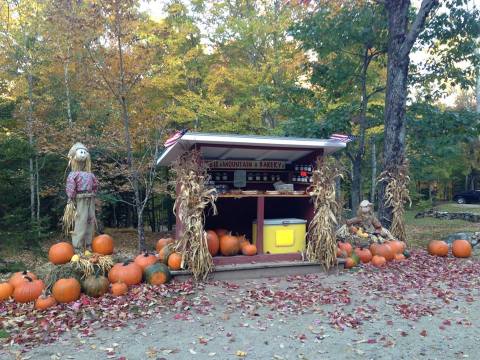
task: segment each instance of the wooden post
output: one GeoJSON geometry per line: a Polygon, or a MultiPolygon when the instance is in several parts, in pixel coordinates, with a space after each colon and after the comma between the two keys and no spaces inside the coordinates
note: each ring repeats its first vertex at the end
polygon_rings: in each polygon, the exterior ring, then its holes
{"type": "Polygon", "coordinates": [[[261,196],[260,196],[258,197],[257,198],[257,242],[256,240],[257,252],[259,254],[263,254],[263,238],[264,230],[263,232],[264,224],[264,217],[265,201],[265,197],[261,196]]]}

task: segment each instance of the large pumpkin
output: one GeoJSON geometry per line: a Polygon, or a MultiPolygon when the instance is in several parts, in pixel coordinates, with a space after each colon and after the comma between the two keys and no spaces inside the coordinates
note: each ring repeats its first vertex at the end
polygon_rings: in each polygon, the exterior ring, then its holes
{"type": "Polygon", "coordinates": [[[26,282],[22,283],[16,287],[13,292],[13,296],[14,300],[20,303],[25,303],[35,301],[42,293],[44,288],[44,284],[42,280],[37,280],[39,279],[34,280],[29,277],[26,277],[26,282]]]}
{"type": "Polygon", "coordinates": [[[226,229],[220,228],[214,230],[217,235],[219,238],[225,235],[228,235],[229,233],[230,232],[226,229]]]}
{"type": "Polygon", "coordinates": [[[171,273],[166,265],[162,263],[156,263],[145,269],[145,276],[147,284],[156,285],[164,284],[170,281],[171,277],[171,273]]]}
{"type": "Polygon", "coordinates": [[[114,247],[114,243],[113,239],[110,235],[104,234],[103,234],[94,238],[92,242],[92,248],[93,252],[103,255],[110,255],[113,253],[114,247]]]}
{"type": "Polygon", "coordinates": [[[65,242],[61,242],[50,246],[48,257],[50,262],[57,265],[61,264],[65,264],[69,262],[74,255],[74,249],[72,244],[65,242]]]}
{"type": "Polygon", "coordinates": [[[372,257],[370,250],[366,249],[356,248],[355,251],[356,254],[359,258],[362,263],[368,263],[371,261],[372,257]]]}
{"type": "Polygon", "coordinates": [[[15,288],[17,286],[27,281],[24,277],[28,277],[36,281],[37,277],[34,273],[27,271],[23,271],[21,272],[17,272],[13,274],[10,278],[8,282],[15,288]]]}
{"type": "Polygon", "coordinates": [[[113,266],[109,272],[108,277],[110,283],[123,282],[128,285],[135,285],[140,283],[142,279],[142,268],[136,264],[132,262],[127,262],[123,263],[118,263],[113,266]]]}
{"type": "Polygon", "coordinates": [[[249,244],[244,245],[241,250],[242,250],[242,254],[248,256],[252,256],[257,254],[257,249],[256,245],[248,243],[249,244]]]}
{"type": "Polygon", "coordinates": [[[211,256],[215,256],[218,254],[220,245],[218,235],[212,230],[208,230],[207,233],[207,241],[208,249],[211,255],[211,256]]]}
{"type": "Polygon", "coordinates": [[[144,253],[139,255],[135,258],[134,262],[144,270],[145,270],[145,268],[157,262],[157,260],[156,256],[147,252],[144,253]]]}
{"type": "Polygon", "coordinates": [[[52,294],[56,301],[60,303],[67,303],[75,301],[79,299],[81,291],[81,286],[78,280],[74,278],[64,278],[56,281],[52,288],[52,294]]]}
{"type": "Polygon", "coordinates": [[[44,310],[54,306],[58,303],[57,302],[54,297],[50,295],[51,296],[41,296],[35,301],[34,308],[37,310],[44,310]]]}
{"type": "Polygon", "coordinates": [[[240,244],[238,239],[236,236],[228,235],[224,235],[220,237],[220,251],[222,255],[227,256],[233,256],[238,254],[240,250],[240,244]]]}
{"type": "Polygon", "coordinates": [[[448,255],[449,248],[447,243],[443,241],[437,240],[431,240],[428,245],[427,251],[428,250],[429,255],[439,256],[443,257],[448,255]]]}
{"type": "Polygon", "coordinates": [[[182,258],[183,258],[181,253],[177,252],[173,252],[168,258],[167,263],[169,268],[173,270],[180,270],[181,268],[182,258]]]}
{"type": "Polygon", "coordinates": [[[7,282],[3,282],[5,283],[0,283],[0,301],[3,301],[9,299],[12,295],[14,290],[14,286],[11,284],[7,282]]]}
{"type": "Polygon", "coordinates": [[[352,254],[353,250],[353,248],[351,244],[346,242],[339,242],[338,245],[339,248],[347,253],[348,257],[349,256],[352,254]]]}
{"type": "Polygon", "coordinates": [[[394,254],[395,254],[389,244],[385,243],[378,245],[378,247],[376,249],[376,255],[383,257],[388,261],[392,261],[394,258],[394,254]]]}
{"type": "Polygon", "coordinates": [[[459,240],[454,240],[452,244],[452,253],[455,257],[464,258],[470,257],[472,253],[472,247],[469,241],[465,240],[459,240]]]}
{"type": "Polygon", "coordinates": [[[97,274],[89,276],[82,282],[82,286],[85,294],[89,296],[97,298],[103,295],[108,292],[110,283],[106,277],[97,274]]]}
{"type": "Polygon", "coordinates": [[[371,263],[376,267],[381,267],[385,265],[386,264],[386,260],[385,258],[381,256],[376,255],[372,257],[371,263]]]}
{"type": "Polygon", "coordinates": [[[406,248],[406,244],[402,241],[396,240],[391,240],[393,241],[389,241],[388,244],[392,249],[395,255],[396,254],[403,253],[406,248]]]}
{"type": "Polygon", "coordinates": [[[169,244],[170,244],[174,243],[174,239],[170,238],[162,238],[158,240],[156,244],[156,250],[159,254],[163,247],[164,247],[169,244]]]}
{"type": "Polygon", "coordinates": [[[111,294],[114,296],[120,296],[125,295],[128,291],[128,287],[125,283],[121,282],[118,282],[111,285],[111,294]]]}

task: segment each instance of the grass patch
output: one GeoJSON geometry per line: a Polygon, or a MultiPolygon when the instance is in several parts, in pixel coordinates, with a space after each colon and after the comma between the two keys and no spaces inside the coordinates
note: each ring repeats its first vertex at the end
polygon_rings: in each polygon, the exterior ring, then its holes
{"type": "Polygon", "coordinates": [[[3,338],[7,338],[9,337],[9,333],[5,330],[4,329],[0,329],[0,339],[3,338]]]}
{"type": "Polygon", "coordinates": [[[465,212],[477,214],[480,214],[480,205],[478,204],[467,204],[461,205],[463,204],[449,203],[444,203],[446,204],[441,204],[435,207],[435,209],[439,211],[454,212],[465,212]]]}

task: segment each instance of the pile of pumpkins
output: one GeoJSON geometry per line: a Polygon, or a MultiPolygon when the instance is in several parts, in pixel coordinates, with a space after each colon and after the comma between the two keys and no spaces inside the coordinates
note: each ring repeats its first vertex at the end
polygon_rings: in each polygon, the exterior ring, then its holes
{"type": "Polygon", "coordinates": [[[368,264],[369,263],[376,267],[381,267],[390,261],[402,261],[410,256],[406,249],[406,245],[403,241],[393,240],[378,244],[380,243],[372,243],[368,248],[363,248],[359,247],[355,248],[349,243],[345,242],[339,242],[337,245],[337,258],[344,258],[345,262],[344,267],[348,269],[355,267],[360,263],[368,264]]]}
{"type": "MultiPolygon", "coordinates": [[[[18,272],[12,275],[8,282],[0,283],[0,302],[12,297],[16,302],[23,303],[34,302],[34,309],[42,310],[52,307],[59,303],[69,303],[79,299],[82,291],[87,295],[93,297],[101,297],[109,291],[114,296],[121,296],[127,294],[129,286],[139,284],[143,280],[147,283],[153,285],[165,284],[171,280],[171,270],[180,270],[182,263],[182,255],[173,249],[174,239],[159,239],[156,245],[157,255],[146,253],[139,254],[134,260],[115,264],[108,272],[107,276],[98,273],[88,276],[80,282],[76,277],[61,278],[54,283],[51,289],[51,294],[47,296],[45,284],[33,273],[28,271],[18,272]]],[[[80,261],[80,256],[74,253],[74,248],[70,243],[60,242],[50,247],[48,255],[49,261],[55,265],[60,265],[80,261]]],[[[84,255],[91,263],[97,263],[99,257],[113,254],[114,244],[113,239],[109,235],[103,234],[93,239],[92,246],[93,254],[87,251],[84,255]]]]}
{"type": "Polygon", "coordinates": [[[249,242],[244,235],[239,236],[235,236],[225,229],[216,229],[206,231],[208,249],[212,257],[220,254],[224,256],[233,256],[241,254],[248,256],[252,256],[257,254],[257,247],[249,242]]]}
{"type": "MultiPolygon", "coordinates": [[[[469,241],[460,239],[453,241],[451,248],[452,254],[454,257],[461,258],[469,258],[472,254],[472,247],[469,241]]],[[[443,257],[448,256],[449,252],[449,246],[446,242],[439,240],[431,240],[428,245],[427,248],[428,253],[433,256],[438,256],[443,257]]]]}

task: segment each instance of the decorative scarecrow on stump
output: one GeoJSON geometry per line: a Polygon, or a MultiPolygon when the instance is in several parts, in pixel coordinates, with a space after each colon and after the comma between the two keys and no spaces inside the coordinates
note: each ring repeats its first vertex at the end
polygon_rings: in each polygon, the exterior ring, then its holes
{"type": "Polygon", "coordinates": [[[75,143],[68,152],[69,165],[71,169],[66,182],[66,192],[68,197],[68,201],[65,210],[63,220],[64,229],[67,234],[72,234],[72,244],[77,251],[81,251],[91,245],[96,223],[95,210],[95,198],[98,188],[98,182],[95,176],[91,171],[91,159],[87,147],[80,143],[75,143]]]}

